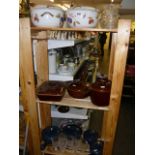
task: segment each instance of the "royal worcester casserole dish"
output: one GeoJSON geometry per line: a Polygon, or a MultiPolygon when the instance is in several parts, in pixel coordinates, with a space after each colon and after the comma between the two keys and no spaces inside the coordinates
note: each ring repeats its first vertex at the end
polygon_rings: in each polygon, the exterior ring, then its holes
{"type": "Polygon", "coordinates": [[[67,14],[67,24],[69,27],[82,28],[92,28],[96,27],[98,20],[98,10],[92,7],[74,7],[76,8],[72,8],[68,9],[67,14]]]}
{"type": "Polygon", "coordinates": [[[64,12],[61,8],[57,7],[49,7],[45,5],[38,5],[36,6],[31,8],[31,19],[32,23],[34,26],[47,27],[61,27],[63,26],[64,16],[64,12]]]}

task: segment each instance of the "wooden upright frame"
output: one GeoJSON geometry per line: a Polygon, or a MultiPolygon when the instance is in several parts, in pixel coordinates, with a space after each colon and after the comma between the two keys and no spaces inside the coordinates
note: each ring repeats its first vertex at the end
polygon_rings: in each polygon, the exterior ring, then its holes
{"type": "MultiPolygon", "coordinates": [[[[112,151],[115,134],[119,112],[124,76],[128,49],[130,32],[130,20],[119,20],[118,29],[114,30],[106,29],[99,29],[98,31],[113,32],[112,39],[112,44],[109,69],[108,77],[112,80],[112,85],[110,99],[110,104],[106,109],[102,108],[91,106],[88,101],[87,107],[82,107],[84,108],[102,110],[104,110],[104,116],[103,121],[101,138],[105,140],[103,155],[112,155],[112,151]]],[[[30,126],[30,132],[29,139],[31,139],[31,143],[32,147],[30,147],[30,154],[35,155],[41,155],[40,146],[40,132],[38,115],[37,106],[37,102],[35,94],[35,87],[34,76],[33,61],[31,37],[31,31],[30,22],[30,18],[21,18],[20,21],[20,50],[19,48],[20,54],[20,78],[23,97],[24,107],[25,112],[27,112],[29,116],[30,126]]],[[[47,39],[43,40],[38,40],[37,43],[36,61],[37,67],[38,84],[41,84],[43,81],[48,80],[48,67],[47,44],[47,39]]],[[[41,114],[41,123],[43,128],[51,123],[50,114],[50,102],[41,102],[40,108],[42,113],[41,114]]],[[[45,28],[43,29],[39,28],[34,31],[39,31],[38,36],[36,37],[46,38],[46,31],[49,30],[45,28]]],[[[93,31],[93,29],[88,29],[88,31],[93,31]]],[[[74,100],[75,106],[77,103],[74,100]]],[[[58,29],[63,31],[63,29],[58,29]]],[[[72,28],[71,31],[74,31],[72,28]]],[[[68,101],[71,103],[71,100],[68,101]]],[[[87,29],[84,30],[87,31],[87,29]]]]}

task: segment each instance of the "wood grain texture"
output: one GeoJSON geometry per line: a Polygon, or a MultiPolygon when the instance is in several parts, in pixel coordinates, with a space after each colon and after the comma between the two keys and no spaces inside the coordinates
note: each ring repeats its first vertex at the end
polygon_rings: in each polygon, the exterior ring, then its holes
{"type": "Polygon", "coordinates": [[[96,28],[61,28],[47,27],[31,27],[31,30],[40,31],[77,31],[92,32],[117,32],[117,29],[110,29],[96,28]]]}
{"type": "Polygon", "coordinates": [[[118,117],[119,113],[120,105],[121,98],[123,85],[124,79],[124,75],[126,63],[127,56],[128,50],[129,41],[130,31],[130,20],[119,20],[118,27],[117,42],[114,59],[114,66],[112,80],[112,84],[110,100],[109,111],[104,113],[104,117],[102,131],[102,137],[105,139],[111,140],[109,142],[105,143],[104,147],[104,151],[103,154],[106,155],[112,155],[113,142],[114,142],[115,135],[118,117]]]}
{"type": "MultiPolygon", "coordinates": [[[[73,2],[74,2],[75,5],[86,5],[89,6],[87,5],[94,6],[96,5],[94,4],[100,4],[111,3],[111,0],[84,0],[86,1],[80,0],[75,0],[77,1],[73,0],[54,0],[54,3],[53,3],[48,0],[30,0],[30,3],[37,4],[45,4],[49,5],[56,4],[63,4],[61,5],[65,4],[65,3],[70,5],[72,1],[73,2]]],[[[121,0],[115,0],[114,3],[119,3],[119,4],[123,1],[121,0]]]]}
{"type": "Polygon", "coordinates": [[[110,80],[112,80],[113,71],[114,67],[114,62],[115,50],[117,42],[117,33],[113,33],[112,36],[111,50],[110,53],[110,60],[109,65],[108,78],[110,80]]]}
{"type": "MultiPolygon", "coordinates": [[[[38,86],[42,84],[43,82],[48,80],[48,48],[47,50],[48,46],[47,40],[38,40],[36,44],[36,58],[37,74],[37,84],[38,86]]],[[[39,32],[38,35],[38,37],[46,37],[46,32],[39,32]]]]}
{"type": "MultiPolygon", "coordinates": [[[[48,66],[48,45],[47,40],[38,40],[36,44],[36,58],[37,74],[37,84],[38,86],[42,84],[43,82],[48,80],[48,73],[49,75],[48,66]]],[[[41,127],[42,129],[46,127],[51,125],[51,106],[47,104],[41,104],[40,107],[41,121],[40,119],[41,123],[41,127]]],[[[46,37],[47,35],[45,31],[43,31],[38,33],[38,37],[46,37]]]]}
{"type": "Polygon", "coordinates": [[[20,39],[20,51],[19,49],[20,55],[20,78],[22,91],[24,104],[28,113],[30,122],[30,130],[29,135],[31,140],[32,140],[31,144],[32,144],[31,148],[29,151],[30,155],[39,155],[41,154],[40,149],[40,139],[39,134],[40,136],[39,130],[37,112],[36,102],[35,91],[34,77],[33,66],[32,56],[31,39],[30,26],[30,22],[29,18],[21,18],[20,21],[20,39]]]}

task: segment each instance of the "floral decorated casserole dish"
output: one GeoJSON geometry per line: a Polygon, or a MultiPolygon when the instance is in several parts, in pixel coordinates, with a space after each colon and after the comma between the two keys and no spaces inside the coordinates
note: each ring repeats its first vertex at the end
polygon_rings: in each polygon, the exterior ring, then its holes
{"type": "Polygon", "coordinates": [[[52,6],[54,7],[49,6],[51,7],[44,5],[38,5],[36,6],[31,8],[31,19],[32,23],[34,26],[49,27],[61,27],[63,26],[64,16],[64,12],[61,8],[52,6]]]}
{"type": "Polygon", "coordinates": [[[96,9],[92,7],[74,7],[76,8],[72,8],[68,9],[67,14],[67,24],[69,27],[82,28],[95,28],[97,24],[98,20],[98,12],[100,12],[96,9]]]}

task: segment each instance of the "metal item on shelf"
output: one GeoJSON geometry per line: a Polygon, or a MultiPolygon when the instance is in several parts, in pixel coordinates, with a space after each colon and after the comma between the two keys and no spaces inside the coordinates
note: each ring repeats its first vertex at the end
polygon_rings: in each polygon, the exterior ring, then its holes
{"type": "Polygon", "coordinates": [[[51,74],[56,73],[56,56],[57,58],[56,54],[57,54],[55,50],[53,49],[49,51],[49,73],[51,74]]]}

